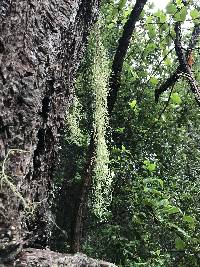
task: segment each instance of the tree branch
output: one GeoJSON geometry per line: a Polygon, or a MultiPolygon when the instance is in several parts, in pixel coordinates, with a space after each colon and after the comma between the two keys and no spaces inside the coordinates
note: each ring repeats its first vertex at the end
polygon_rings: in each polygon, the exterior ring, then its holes
{"type": "Polygon", "coordinates": [[[188,50],[192,51],[195,47],[198,41],[198,39],[200,35],[200,24],[198,24],[194,26],[194,28],[191,38],[189,45],[188,50]]]}
{"type": "MultiPolygon", "coordinates": [[[[180,22],[177,22],[175,25],[176,38],[175,39],[175,48],[176,52],[179,62],[181,69],[180,77],[181,76],[183,75],[185,77],[186,77],[190,85],[191,90],[194,94],[197,102],[200,107],[200,90],[191,70],[191,67],[189,66],[187,58],[184,53],[183,50],[181,42],[181,26],[180,22]]],[[[195,27],[192,35],[192,39],[191,46],[193,46],[197,41],[193,40],[194,36],[196,36],[197,28],[195,27]]],[[[197,40],[197,36],[195,39],[197,40]]],[[[191,50],[191,48],[188,49],[191,50]]],[[[198,31],[199,32],[200,34],[200,31],[198,31]]]]}
{"type": "Polygon", "coordinates": [[[175,49],[179,62],[179,67],[170,76],[159,88],[155,90],[155,101],[158,102],[159,98],[162,93],[166,91],[177,82],[180,77],[184,77],[187,78],[190,85],[192,91],[195,95],[196,100],[199,106],[200,104],[200,89],[199,89],[196,81],[193,76],[191,69],[188,63],[188,58],[192,51],[195,47],[198,41],[198,40],[200,33],[200,24],[194,26],[194,27],[190,41],[186,52],[185,53],[181,43],[181,26],[180,22],[176,22],[175,27],[176,37],[174,41],[175,45],[175,49]]]}
{"type": "Polygon", "coordinates": [[[168,78],[167,79],[159,88],[155,90],[155,99],[156,103],[158,102],[160,95],[166,91],[176,83],[180,76],[179,73],[180,75],[180,68],[176,68],[178,69],[168,78]]]}
{"type": "Polygon", "coordinates": [[[111,114],[115,104],[120,85],[122,68],[123,68],[123,64],[125,59],[131,39],[131,37],[135,28],[135,25],[138,20],[141,13],[144,7],[144,6],[147,2],[147,0],[137,0],[128,20],[127,21],[124,26],[122,35],[120,39],[119,40],[117,49],[114,58],[112,66],[112,70],[109,82],[109,86],[110,90],[109,89],[108,104],[108,109],[109,115],[111,114]]]}

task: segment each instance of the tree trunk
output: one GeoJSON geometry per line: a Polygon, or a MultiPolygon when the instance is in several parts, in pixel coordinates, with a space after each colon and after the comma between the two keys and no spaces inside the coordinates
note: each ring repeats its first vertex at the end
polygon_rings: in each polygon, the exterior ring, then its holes
{"type": "Polygon", "coordinates": [[[1,172],[0,205],[0,263],[12,260],[21,250],[23,245],[29,246],[42,247],[46,245],[48,237],[48,221],[49,205],[48,201],[54,167],[58,148],[59,134],[63,125],[64,117],[72,96],[74,77],[82,56],[85,41],[90,27],[95,21],[98,11],[98,0],[74,0],[70,1],[62,0],[31,0],[27,1],[21,0],[10,1],[2,0],[0,4],[0,125],[0,157],[2,168],[1,172]]]}
{"type": "Polygon", "coordinates": [[[86,210],[88,202],[88,193],[91,186],[92,178],[92,174],[94,162],[95,144],[94,140],[93,133],[92,134],[87,153],[87,157],[85,169],[84,168],[83,174],[78,201],[75,214],[74,219],[72,222],[71,231],[70,250],[72,253],[76,253],[81,251],[81,241],[83,229],[85,214],[86,216],[86,210]]]}

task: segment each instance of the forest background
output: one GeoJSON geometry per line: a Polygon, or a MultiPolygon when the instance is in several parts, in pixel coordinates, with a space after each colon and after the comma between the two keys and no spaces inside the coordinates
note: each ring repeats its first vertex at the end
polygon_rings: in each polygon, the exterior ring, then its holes
{"type": "MultiPolygon", "coordinates": [[[[115,62],[119,40],[130,18],[133,5],[132,1],[125,1],[107,1],[103,4],[99,21],[90,37],[84,61],[79,70],[71,114],[66,121],[66,136],[63,140],[65,149],[61,150],[63,157],[63,169],[59,167],[58,181],[62,176],[67,177],[69,191],[81,182],[84,176],[85,161],[91,137],[95,145],[92,166],[92,176],[89,195],[83,200],[87,202],[87,215],[84,219],[81,241],[82,245],[82,250],[93,257],[104,258],[115,263],[119,266],[199,266],[199,163],[199,99],[195,100],[195,95],[186,73],[182,70],[178,77],[173,76],[181,63],[176,46],[177,33],[174,27],[179,22],[182,28],[181,44],[187,65],[190,51],[194,60],[191,67],[193,75],[198,83],[200,77],[198,64],[199,46],[198,37],[194,35],[194,28],[199,26],[199,4],[194,2],[178,1],[168,2],[166,9],[156,9],[152,4],[146,4],[137,21],[123,65],[123,69],[120,73],[120,88],[112,107],[110,93],[111,79],[115,62]],[[195,38],[195,46],[191,46],[195,38]]],[[[66,217],[62,226],[67,224],[66,217]]]]}
{"type": "MultiPolygon", "coordinates": [[[[52,253],[43,249],[48,247],[53,251],[67,253],[82,252],[94,258],[100,258],[124,267],[146,266],[155,267],[190,267],[200,266],[200,168],[199,164],[200,156],[199,137],[200,123],[200,74],[199,65],[200,5],[198,0],[179,0],[167,1],[165,9],[156,9],[149,0],[72,1],[43,1],[39,4],[35,1],[26,2],[19,0],[17,5],[15,1],[2,1],[0,12],[0,90],[1,95],[0,130],[1,187],[0,196],[0,263],[20,262],[27,261],[32,252],[36,254],[36,261],[44,260],[36,253],[52,253]],[[26,248],[37,249],[27,253],[26,248]]],[[[63,254],[51,254],[59,258],[63,254]]]]}

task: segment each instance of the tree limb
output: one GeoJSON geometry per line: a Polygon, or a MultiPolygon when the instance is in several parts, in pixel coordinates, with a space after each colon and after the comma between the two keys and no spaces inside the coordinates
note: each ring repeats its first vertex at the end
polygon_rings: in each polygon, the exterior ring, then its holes
{"type": "Polygon", "coordinates": [[[109,82],[109,88],[108,105],[108,109],[109,115],[111,114],[115,104],[120,85],[122,68],[123,68],[123,64],[125,59],[134,29],[135,29],[135,25],[138,20],[140,15],[143,10],[144,6],[147,2],[147,0],[137,0],[128,20],[127,21],[124,26],[122,35],[120,39],[119,40],[117,49],[114,58],[112,66],[112,70],[109,82]]]}
{"type": "Polygon", "coordinates": [[[159,88],[155,90],[155,99],[156,103],[157,103],[161,94],[163,93],[176,83],[180,76],[179,73],[180,75],[180,68],[178,67],[176,71],[169,77],[167,79],[159,88]]]}
{"type": "Polygon", "coordinates": [[[181,26],[180,22],[176,22],[175,27],[176,37],[174,41],[175,45],[175,49],[179,62],[179,66],[170,76],[159,88],[155,90],[155,101],[158,102],[159,98],[162,93],[166,91],[177,82],[180,77],[186,77],[190,85],[192,91],[195,95],[196,100],[199,106],[200,104],[200,90],[194,77],[193,76],[191,69],[188,63],[188,58],[190,54],[197,44],[200,33],[200,24],[194,26],[194,27],[190,41],[186,52],[185,53],[181,43],[181,26]]]}
{"type": "MultiPolygon", "coordinates": [[[[200,90],[191,70],[191,67],[189,66],[187,58],[183,50],[181,42],[181,26],[180,22],[177,22],[175,25],[176,38],[175,39],[175,48],[176,52],[181,68],[181,72],[183,72],[179,75],[182,75],[182,73],[184,77],[186,77],[190,85],[191,90],[194,94],[197,102],[200,107],[200,90]]],[[[193,38],[192,37],[191,47],[197,42],[193,39],[195,35],[196,35],[196,28],[197,30],[196,26],[192,35],[193,38]]],[[[200,34],[200,31],[198,31],[199,32],[200,34]]],[[[190,47],[189,49],[191,49],[190,47]]]]}

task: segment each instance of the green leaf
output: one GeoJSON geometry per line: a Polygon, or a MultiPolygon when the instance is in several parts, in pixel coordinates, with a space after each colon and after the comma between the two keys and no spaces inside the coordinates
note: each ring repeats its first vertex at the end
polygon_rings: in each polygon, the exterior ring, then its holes
{"type": "Polygon", "coordinates": [[[191,216],[184,215],[183,217],[183,221],[193,224],[194,224],[195,220],[196,219],[191,216]]]}
{"type": "Polygon", "coordinates": [[[131,100],[133,101],[129,102],[129,105],[131,109],[135,110],[135,109],[137,105],[137,100],[131,100]]]}
{"type": "Polygon", "coordinates": [[[156,35],[156,30],[154,26],[152,25],[148,25],[147,29],[148,31],[149,38],[151,38],[151,39],[155,37],[156,35]]]}
{"type": "Polygon", "coordinates": [[[187,14],[187,7],[184,6],[184,8],[183,6],[180,12],[180,17],[181,21],[185,21],[187,14]]]}
{"type": "Polygon", "coordinates": [[[185,237],[188,238],[190,238],[189,234],[184,230],[175,224],[173,223],[171,223],[169,221],[168,225],[173,228],[175,229],[181,234],[185,237]]]}
{"type": "Polygon", "coordinates": [[[120,127],[115,130],[115,131],[119,133],[123,133],[125,129],[125,127],[121,127],[120,129],[120,127]]]}
{"type": "Polygon", "coordinates": [[[180,105],[182,101],[178,93],[172,93],[171,97],[171,101],[172,100],[174,104],[180,105]]]}
{"type": "Polygon", "coordinates": [[[170,34],[173,39],[176,37],[176,33],[175,33],[174,29],[170,29],[170,34]]]}
{"type": "Polygon", "coordinates": [[[182,0],[176,0],[176,3],[179,8],[183,7],[184,5],[183,6],[182,0]]]}
{"type": "Polygon", "coordinates": [[[166,207],[164,206],[169,206],[169,200],[167,199],[163,199],[157,203],[159,204],[157,205],[161,206],[166,207]]]}
{"type": "Polygon", "coordinates": [[[156,168],[156,164],[152,163],[147,166],[149,167],[147,167],[150,172],[155,171],[156,168]]]}
{"type": "Polygon", "coordinates": [[[184,6],[180,9],[181,10],[174,15],[174,20],[177,21],[185,21],[187,14],[187,7],[184,6]]]}
{"type": "Polygon", "coordinates": [[[145,14],[145,11],[143,9],[140,15],[140,18],[143,18],[145,14]]]}
{"type": "Polygon", "coordinates": [[[181,14],[182,13],[178,12],[174,15],[174,20],[177,22],[182,21],[181,18],[181,14]]]}
{"type": "Polygon", "coordinates": [[[164,183],[162,179],[157,179],[163,189],[164,186],[164,183]]]}
{"type": "Polygon", "coordinates": [[[199,18],[200,16],[200,12],[196,9],[192,10],[191,10],[190,14],[193,20],[195,20],[199,18]]]}
{"type": "Polygon", "coordinates": [[[156,164],[154,163],[149,162],[151,161],[145,160],[144,163],[144,165],[145,163],[144,168],[150,171],[151,172],[155,171],[156,169],[156,164]]]}
{"type": "Polygon", "coordinates": [[[145,49],[144,54],[145,56],[149,54],[154,51],[156,47],[157,47],[155,43],[149,43],[145,49]]]}
{"type": "Polygon", "coordinates": [[[147,24],[150,23],[152,23],[152,16],[148,16],[146,20],[147,24]]]}
{"type": "Polygon", "coordinates": [[[166,8],[167,13],[170,14],[175,14],[177,10],[176,4],[175,6],[173,3],[169,3],[166,8]]]}
{"type": "MultiPolygon", "coordinates": [[[[145,184],[154,182],[158,182],[163,189],[164,184],[163,180],[158,178],[147,178],[142,181],[145,183],[145,184]]],[[[155,163],[154,165],[156,166],[155,163]]]]}
{"type": "Polygon", "coordinates": [[[151,77],[150,81],[153,85],[157,85],[159,82],[157,78],[155,77],[151,77]]]}
{"type": "Polygon", "coordinates": [[[172,214],[181,213],[181,211],[178,207],[172,206],[169,206],[165,207],[164,211],[168,213],[168,214],[172,214]]]}
{"type": "Polygon", "coordinates": [[[122,10],[126,3],[126,0],[120,0],[119,5],[119,10],[122,10]]]}
{"type": "Polygon", "coordinates": [[[160,10],[156,12],[155,15],[159,20],[160,23],[165,23],[166,21],[166,15],[162,10],[161,12],[160,10]]]}
{"type": "Polygon", "coordinates": [[[175,246],[177,250],[181,250],[185,249],[186,245],[184,241],[179,237],[175,239],[175,246]]]}
{"type": "Polygon", "coordinates": [[[115,25],[115,23],[111,23],[109,24],[108,24],[107,28],[110,29],[112,29],[115,25]]]}
{"type": "Polygon", "coordinates": [[[161,252],[161,250],[156,250],[155,254],[158,256],[160,256],[161,252]]]}
{"type": "Polygon", "coordinates": [[[125,18],[129,17],[130,14],[132,9],[130,8],[124,11],[124,16],[125,18]]]}
{"type": "Polygon", "coordinates": [[[166,58],[164,61],[165,65],[169,66],[173,63],[172,62],[170,58],[166,58]]]}
{"type": "Polygon", "coordinates": [[[121,149],[124,153],[126,151],[126,147],[123,145],[122,145],[121,149]]]}

